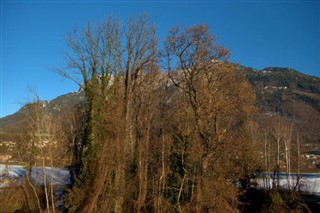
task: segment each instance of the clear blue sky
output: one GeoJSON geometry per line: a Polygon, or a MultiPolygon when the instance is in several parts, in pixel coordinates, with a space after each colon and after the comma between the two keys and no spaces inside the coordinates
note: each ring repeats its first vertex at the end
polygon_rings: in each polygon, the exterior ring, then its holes
{"type": "Polygon", "coordinates": [[[183,26],[198,24],[207,24],[210,28],[211,32],[218,37],[218,42],[231,50],[232,54],[231,60],[256,69],[262,69],[269,66],[289,67],[313,76],[320,76],[320,1],[258,1],[134,1],[82,1],[29,1],[1,0],[1,62],[1,69],[0,118],[17,111],[30,95],[28,87],[36,88],[41,99],[49,100],[61,95],[78,89],[74,83],[68,80],[64,80],[50,69],[56,67],[62,67],[65,62],[63,52],[67,50],[64,39],[67,34],[76,26],[82,27],[88,21],[94,21],[101,20],[110,15],[117,16],[124,22],[130,16],[145,13],[151,17],[157,27],[160,40],[164,38],[169,27],[178,25],[183,26]]]}

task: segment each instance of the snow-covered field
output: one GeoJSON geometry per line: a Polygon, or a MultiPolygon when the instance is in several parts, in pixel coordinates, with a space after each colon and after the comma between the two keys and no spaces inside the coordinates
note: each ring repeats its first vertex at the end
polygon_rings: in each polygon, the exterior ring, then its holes
{"type": "MultiPolygon", "coordinates": [[[[31,181],[38,185],[44,185],[44,177],[46,177],[47,184],[51,182],[55,185],[66,185],[70,183],[70,175],[69,171],[65,168],[58,168],[44,167],[46,168],[38,167],[34,167],[32,170],[31,181]]],[[[0,164],[0,188],[7,187],[10,183],[15,182],[21,182],[26,175],[27,171],[25,167],[17,165],[8,165],[0,164]]],[[[302,173],[299,181],[300,183],[300,191],[307,193],[320,195],[320,173],[302,173]]],[[[272,174],[263,173],[263,177],[256,178],[255,181],[258,187],[266,188],[271,186],[274,179],[272,174]]],[[[282,188],[288,188],[289,185],[287,175],[284,173],[279,173],[279,183],[282,188]]],[[[293,190],[297,182],[297,174],[291,174],[290,179],[290,185],[293,190]]]]}
{"type": "MultiPolygon", "coordinates": [[[[43,185],[46,179],[47,183],[51,183],[51,180],[54,185],[65,185],[70,183],[70,174],[68,170],[64,168],[38,167],[33,167],[32,169],[31,176],[31,180],[34,184],[39,185],[43,185]]],[[[27,169],[25,167],[18,165],[8,165],[0,164],[0,188],[6,187],[13,183],[14,182],[19,183],[23,180],[27,173],[27,169]]]]}
{"type": "MultiPolygon", "coordinates": [[[[299,180],[300,191],[307,193],[320,195],[320,173],[302,173],[299,180]]],[[[287,188],[291,187],[292,190],[296,187],[297,183],[297,174],[291,174],[289,178],[285,173],[280,173],[279,176],[279,184],[281,188],[289,189],[287,188]]],[[[277,177],[274,177],[273,174],[268,174],[264,173],[262,177],[255,179],[256,183],[257,183],[258,187],[266,188],[272,186],[273,181],[277,181],[277,177]]]]}

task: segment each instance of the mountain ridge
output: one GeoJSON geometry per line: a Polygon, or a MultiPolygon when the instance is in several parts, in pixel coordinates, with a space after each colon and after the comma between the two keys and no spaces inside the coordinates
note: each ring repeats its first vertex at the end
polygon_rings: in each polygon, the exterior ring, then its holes
{"type": "MultiPolygon", "coordinates": [[[[271,113],[278,114],[291,118],[296,118],[301,120],[299,121],[307,121],[320,129],[320,79],[319,77],[307,75],[291,68],[275,67],[267,67],[261,70],[258,70],[237,64],[235,66],[239,73],[244,74],[256,93],[256,101],[261,114],[271,113]]],[[[84,92],[80,90],[76,92],[71,92],[57,97],[49,101],[44,101],[50,112],[54,115],[63,111],[79,108],[84,101],[84,92]]],[[[16,113],[0,118],[0,142],[3,141],[5,137],[3,135],[16,133],[17,129],[21,126],[25,125],[27,119],[25,115],[30,104],[26,104],[16,113]]],[[[320,142],[320,135],[316,135],[311,138],[306,140],[310,141],[315,141],[320,142]]],[[[303,128],[303,124],[300,128],[303,128]]]]}

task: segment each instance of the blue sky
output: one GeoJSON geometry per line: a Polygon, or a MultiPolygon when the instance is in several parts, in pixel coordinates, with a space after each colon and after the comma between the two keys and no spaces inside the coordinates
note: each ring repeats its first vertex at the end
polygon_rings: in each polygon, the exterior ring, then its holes
{"type": "Polygon", "coordinates": [[[63,79],[50,69],[57,67],[63,67],[65,61],[63,53],[67,50],[64,39],[67,34],[76,26],[81,27],[88,21],[96,21],[101,20],[110,15],[119,17],[124,23],[127,17],[144,13],[148,14],[156,25],[160,42],[165,37],[169,27],[178,25],[183,26],[198,24],[207,24],[213,34],[217,36],[218,43],[230,49],[232,54],[231,61],[239,63],[257,69],[261,69],[271,66],[289,67],[313,76],[320,76],[320,1],[206,1],[88,1],[29,1],[1,0],[0,71],[0,117],[14,113],[31,97],[27,87],[36,88],[41,99],[50,100],[60,95],[79,89],[73,82],[63,79]]]}

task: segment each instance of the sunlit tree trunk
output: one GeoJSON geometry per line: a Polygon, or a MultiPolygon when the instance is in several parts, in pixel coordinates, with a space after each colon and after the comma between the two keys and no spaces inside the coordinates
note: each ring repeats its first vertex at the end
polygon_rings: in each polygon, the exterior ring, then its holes
{"type": "Polygon", "coordinates": [[[274,123],[272,127],[271,132],[274,138],[275,138],[277,150],[276,155],[276,167],[274,171],[274,172],[276,176],[277,180],[276,185],[277,183],[277,187],[279,187],[279,182],[280,162],[280,149],[281,143],[283,139],[283,125],[280,120],[280,117],[276,117],[274,121],[274,123]]]}
{"type": "Polygon", "coordinates": [[[291,123],[284,128],[284,135],[283,139],[285,148],[285,154],[286,166],[287,178],[288,190],[291,191],[291,150],[292,132],[293,131],[292,128],[293,128],[291,123]]]}

